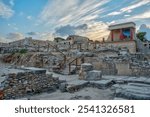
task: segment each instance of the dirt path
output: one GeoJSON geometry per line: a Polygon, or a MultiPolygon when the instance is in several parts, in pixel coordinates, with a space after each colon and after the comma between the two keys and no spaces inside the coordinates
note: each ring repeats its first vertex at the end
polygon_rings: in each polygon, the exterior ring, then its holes
{"type": "Polygon", "coordinates": [[[23,99],[28,99],[26,98],[33,100],[105,100],[103,99],[108,100],[113,99],[113,92],[109,89],[103,90],[95,88],[85,88],[78,91],[79,92],[69,93],[67,92],[61,93],[59,90],[53,93],[44,93],[37,95],[31,96],[30,98],[30,96],[23,99]]]}

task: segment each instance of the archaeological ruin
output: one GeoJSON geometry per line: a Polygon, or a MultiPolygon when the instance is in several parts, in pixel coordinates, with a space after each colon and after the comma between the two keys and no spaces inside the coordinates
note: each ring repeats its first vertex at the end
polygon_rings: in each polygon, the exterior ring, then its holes
{"type": "Polygon", "coordinates": [[[0,43],[0,99],[25,99],[29,100],[40,99],[65,99],[95,99],[93,100],[109,99],[114,100],[119,99],[130,100],[134,99],[138,100],[145,99],[150,99],[150,53],[149,42],[143,42],[139,40],[136,36],[136,24],[133,22],[128,22],[126,23],[111,25],[107,28],[110,32],[107,39],[106,38],[101,40],[95,41],[91,40],[86,37],[75,35],[71,35],[64,39],[59,37],[54,39],[54,41],[48,41],[35,40],[30,37],[20,40],[8,43],[0,43]]]}

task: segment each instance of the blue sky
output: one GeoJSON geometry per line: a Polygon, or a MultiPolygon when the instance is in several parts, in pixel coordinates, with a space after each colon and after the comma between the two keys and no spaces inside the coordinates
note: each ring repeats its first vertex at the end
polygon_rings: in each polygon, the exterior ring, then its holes
{"type": "Polygon", "coordinates": [[[138,29],[141,24],[145,24],[150,31],[150,0],[0,0],[0,41],[4,41],[7,42],[24,38],[24,37],[31,36],[36,39],[48,40],[52,40],[54,37],[59,36],[65,37],[72,34],[75,34],[89,37],[91,39],[95,40],[99,40],[104,37],[107,37],[109,33],[107,30],[108,25],[116,23],[119,23],[131,21],[135,22],[138,29]]]}

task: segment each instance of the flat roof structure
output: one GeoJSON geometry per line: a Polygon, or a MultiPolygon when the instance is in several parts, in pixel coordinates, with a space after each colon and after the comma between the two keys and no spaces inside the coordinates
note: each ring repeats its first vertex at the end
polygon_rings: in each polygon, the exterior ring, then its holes
{"type": "Polygon", "coordinates": [[[128,22],[119,24],[110,25],[108,29],[111,30],[113,30],[125,28],[130,28],[128,27],[132,28],[136,28],[136,24],[133,22],[128,22]]]}

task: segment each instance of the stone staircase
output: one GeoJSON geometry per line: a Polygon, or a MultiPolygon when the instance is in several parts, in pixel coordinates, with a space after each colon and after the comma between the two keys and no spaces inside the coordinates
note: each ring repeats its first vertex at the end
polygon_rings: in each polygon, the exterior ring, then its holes
{"type": "Polygon", "coordinates": [[[58,65],[53,66],[53,72],[54,72],[66,75],[75,74],[77,73],[80,68],[80,65],[78,65],[78,60],[83,58],[83,56],[75,57],[67,57],[67,55],[66,55],[60,50],[56,47],[52,45],[49,46],[53,47],[57,52],[61,53],[64,58],[62,61],[57,64],[58,65]]]}

